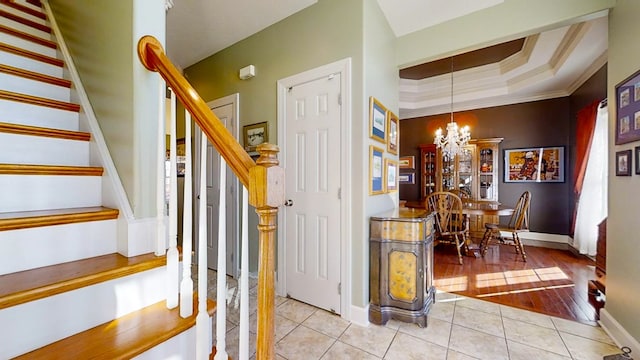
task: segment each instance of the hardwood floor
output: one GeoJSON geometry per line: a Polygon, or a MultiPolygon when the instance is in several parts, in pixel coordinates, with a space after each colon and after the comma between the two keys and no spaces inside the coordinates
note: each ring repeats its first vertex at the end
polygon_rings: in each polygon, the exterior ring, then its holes
{"type": "Polygon", "coordinates": [[[514,246],[504,244],[491,244],[485,258],[469,256],[464,257],[464,265],[458,265],[455,247],[443,244],[434,247],[434,278],[437,289],[537,312],[594,325],[598,318],[594,307],[589,303],[587,293],[587,282],[595,278],[595,263],[589,259],[575,255],[568,251],[529,246],[524,248],[527,254],[527,263],[523,262],[520,256],[516,256],[514,246]]]}

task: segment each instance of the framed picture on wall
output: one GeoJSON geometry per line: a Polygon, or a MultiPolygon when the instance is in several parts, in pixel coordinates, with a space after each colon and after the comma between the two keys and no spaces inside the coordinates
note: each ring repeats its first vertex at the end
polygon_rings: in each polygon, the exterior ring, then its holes
{"type": "Polygon", "coordinates": [[[640,71],[638,71],[615,86],[616,102],[616,125],[615,144],[618,145],[640,140],[640,71]]]}
{"type": "Polygon", "coordinates": [[[415,174],[413,173],[403,173],[405,174],[400,174],[398,175],[399,183],[402,184],[415,184],[415,174]]]}
{"type": "Polygon", "coordinates": [[[615,166],[616,172],[616,176],[631,176],[631,170],[632,162],[631,164],[632,156],[632,150],[624,150],[616,152],[616,156],[615,160],[616,162],[615,166]]]}
{"type": "Polygon", "coordinates": [[[387,140],[387,110],[378,100],[371,96],[370,99],[369,116],[370,138],[372,138],[385,144],[387,140]]]}
{"type": "Polygon", "coordinates": [[[402,169],[415,169],[415,157],[413,156],[401,156],[399,159],[399,168],[402,169]]]}
{"type": "Polygon", "coordinates": [[[399,146],[399,120],[397,116],[392,111],[387,111],[387,138],[388,136],[387,145],[387,150],[389,153],[397,155],[399,146]]]}
{"type": "Polygon", "coordinates": [[[243,136],[245,148],[246,152],[252,152],[256,151],[256,146],[263,143],[268,142],[268,122],[262,122],[260,123],[251,124],[243,126],[243,136]]]}
{"type": "Polygon", "coordinates": [[[385,182],[383,179],[384,174],[383,163],[383,149],[375,146],[370,146],[369,167],[369,195],[375,195],[384,193],[384,188],[385,182]]]}
{"type": "Polygon", "coordinates": [[[398,190],[398,166],[397,161],[389,159],[384,160],[385,165],[384,167],[385,171],[385,175],[384,177],[386,182],[385,187],[387,192],[393,192],[398,190]]]}
{"type": "Polygon", "coordinates": [[[505,174],[504,181],[507,182],[565,182],[564,170],[565,166],[564,147],[559,146],[557,147],[544,147],[513,149],[505,150],[504,155],[505,166],[504,169],[505,174]]]}
{"type": "Polygon", "coordinates": [[[636,146],[638,147],[635,147],[635,174],[640,175],[640,146],[636,146]]]}

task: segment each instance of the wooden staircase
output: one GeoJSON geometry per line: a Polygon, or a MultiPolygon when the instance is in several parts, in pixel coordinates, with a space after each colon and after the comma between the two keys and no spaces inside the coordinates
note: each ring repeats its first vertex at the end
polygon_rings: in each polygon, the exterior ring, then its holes
{"type": "MultiPolygon", "coordinates": [[[[182,358],[193,358],[195,315],[185,319],[180,318],[178,310],[167,310],[165,303],[165,257],[148,254],[128,258],[117,253],[118,220],[119,210],[103,206],[102,191],[103,168],[91,162],[91,133],[79,131],[81,106],[71,102],[72,83],[64,77],[64,62],[58,58],[57,44],[41,5],[34,0],[0,0],[0,248],[0,358],[49,359],[67,358],[123,359],[127,358],[156,359],[177,355],[182,358]]],[[[209,301],[209,316],[213,315],[215,305],[209,301]]]]}

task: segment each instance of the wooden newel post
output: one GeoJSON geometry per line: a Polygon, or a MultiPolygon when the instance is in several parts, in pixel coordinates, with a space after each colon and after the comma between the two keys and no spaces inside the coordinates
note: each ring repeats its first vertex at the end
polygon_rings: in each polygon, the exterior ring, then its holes
{"type": "Polygon", "coordinates": [[[261,144],[256,148],[260,155],[255,166],[250,169],[249,203],[254,206],[259,217],[258,229],[259,233],[259,258],[257,326],[257,348],[256,359],[260,360],[267,359],[275,359],[275,232],[277,225],[277,208],[284,204],[284,170],[278,166],[277,154],[279,150],[277,146],[272,144],[261,144]]]}

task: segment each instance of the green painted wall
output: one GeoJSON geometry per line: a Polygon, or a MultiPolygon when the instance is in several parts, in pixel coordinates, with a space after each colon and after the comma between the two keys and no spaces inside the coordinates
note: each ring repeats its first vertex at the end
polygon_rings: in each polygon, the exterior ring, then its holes
{"type": "Polygon", "coordinates": [[[636,341],[640,341],[640,307],[637,302],[640,297],[640,262],[638,258],[640,224],[637,219],[640,212],[640,196],[637,190],[640,186],[640,176],[622,177],[615,176],[615,151],[632,149],[640,144],[636,142],[623,145],[615,146],[615,116],[617,103],[615,93],[615,85],[640,69],[640,44],[637,40],[637,36],[640,32],[640,23],[637,18],[640,13],[640,2],[633,0],[618,0],[616,6],[610,14],[609,24],[608,96],[609,120],[609,214],[607,222],[607,262],[606,303],[605,308],[625,329],[636,341]]]}
{"type": "Polygon", "coordinates": [[[51,0],[50,4],[101,128],[106,142],[136,217],[154,216],[155,210],[155,166],[158,118],[158,91],[159,81],[157,74],[146,71],[138,59],[136,48],[138,38],[145,34],[152,34],[164,43],[164,4],[154,0],[120,1],[97,1],[51,0]]]}

